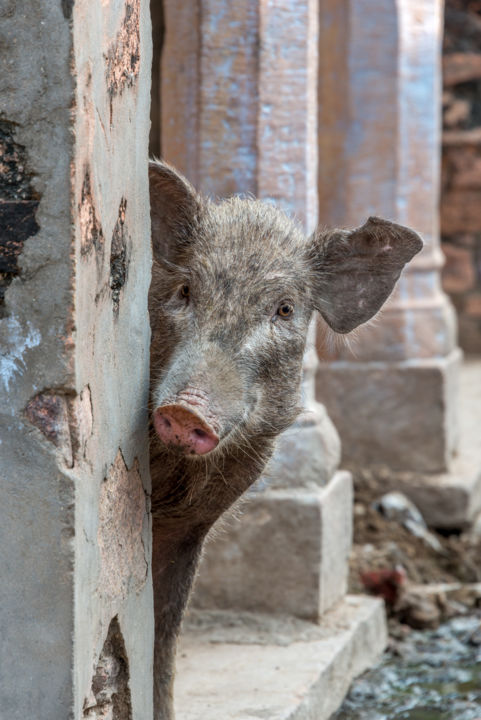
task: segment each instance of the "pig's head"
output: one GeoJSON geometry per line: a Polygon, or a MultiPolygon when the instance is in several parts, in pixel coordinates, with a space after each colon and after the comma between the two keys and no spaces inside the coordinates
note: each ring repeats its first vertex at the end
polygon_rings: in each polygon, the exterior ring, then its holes
{"type": "Polygon", "coordinates": [[[371,318],[388,298],[404,265],[423,247],[418,235],[405,227],[373,217],[356,230],[318,230],[308,240],[294,222],[270,205],[251,199],[232,198],[216,204],[200,196],[184,177],[163,162],[150,163],[151,210],[154,263],[150,300],[152,332],[152,393],[153,423],[158,437],[170,450],[195,457],[219,451],[250,436],[275,437],[287,427],[298,413],[298,395],[307,330],[313,311],[317,310],[336,333],[347,333],[371,318]]]}

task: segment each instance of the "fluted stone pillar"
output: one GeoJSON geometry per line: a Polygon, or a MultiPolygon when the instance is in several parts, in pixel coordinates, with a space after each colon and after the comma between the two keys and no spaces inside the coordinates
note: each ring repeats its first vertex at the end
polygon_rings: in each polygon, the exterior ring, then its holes
{"type": "MultiPolygon", "coordinates": [[[[249,192],[294,214],[310,232],[317,223],[317,126],[318,0],[269,2],[264,0],[229,4],[221,0],[202,0],[193,11],[172,0],[165,0],[165,40],[162,73],[162,145],[164,157],[178,167],[201,191],[215,197],[249,192]]],[[[265,475],[254,489],[240,519],[207,548],[196,586],[194,601],[200,606],[235,607],[291,613],[312,618],[317,617],[345,592],[351,535],[351,477],[346,473],[336,473],[340,454],[339,437],[323,406],[316,402],[314,382],[317,358],[313,349],[314,327],[310,333],[304,368],[303,397],[306,411],[294,427],[279,439],[278,450],[265,475]]]]}
{"type": "MultiPolygon", "coordinates": [[[[324,402],[342,437],[344,461],[356,466],[384,465],[394,471],[433,474],[450,472],[458,441],[457,418],[457,388],[461,354],[456,345],[456,322],[453,309],[440,284],[441,253],[439,243],[438,205],[440,150],[440,51],[443,3],[439,0],[366,0],[339,3],[334,0],[320,0],[319,187],[320,219],[330,225],[352,226],[373,213],[413,227],[423,238],[425,247],[405,271],[391,299],[378,317],[345,344],[337,343],[334,351],[318,342],[323,361],[317,375],[317,397],[324,402]]],[[[428,498],[415,495],[429,515],[428,498]]]]}

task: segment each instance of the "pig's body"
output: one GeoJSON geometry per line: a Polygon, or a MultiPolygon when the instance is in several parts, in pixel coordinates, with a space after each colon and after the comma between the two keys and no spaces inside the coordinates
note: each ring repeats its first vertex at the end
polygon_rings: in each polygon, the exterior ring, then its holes
{"type": "Polygon", "coordinates": [[[275,439],[297,416],[302,362],[308,325],[314,309],[318,309],[334,330],[346,333],[372,316],[387,298],[403,266],[422,246],[415,232],[374,218],[356,231],[319,232],[307,241],[300,229],[277,209],[254,200],[231,199],[216,205],[199,197],[187,181],[164,163],[152,163],[150,172],[154,266],[150,300],[152,335],[151,355],[153,438],[151,460],[152,486],[154,598],[156,627],[154,681],[155,720],[172,719],[172,688],[176,639],[205,536],[218,517],[259,477],[272,452],[275,439]]]}

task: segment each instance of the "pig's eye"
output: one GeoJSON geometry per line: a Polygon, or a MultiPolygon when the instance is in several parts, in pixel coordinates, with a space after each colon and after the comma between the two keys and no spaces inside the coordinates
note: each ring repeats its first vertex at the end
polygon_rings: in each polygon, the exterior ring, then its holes
{"type": "Polygon", "coordinates": [[[185,284],[181,287],[180,291],[180,295],[184,300],[188,300],[190,297],[190,287],[186,284],[185,284]]]}
{"type": "Polygon", "coordinates": [[[291,317],[293,313],[294,309],[293,305],[287,302],[283,302],[278,308],[277,311],[277,315],[284,319],[287,319],[291,317]]]}

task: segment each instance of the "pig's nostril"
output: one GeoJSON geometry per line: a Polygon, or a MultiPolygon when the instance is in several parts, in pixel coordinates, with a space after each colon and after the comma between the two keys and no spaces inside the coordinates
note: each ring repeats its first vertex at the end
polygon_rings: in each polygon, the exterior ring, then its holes
{"type": "Polygon", "coordinates": [[[202,419],[185,407],[177,405],[159,407],[154,414],[154,426],[158,436],[168,446],[177,446],[193,454],[201,455],[209,452],[219,444],[219,438],[216,432],[206,424],[204,429],[202,419]]]}

